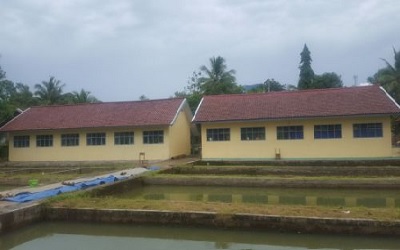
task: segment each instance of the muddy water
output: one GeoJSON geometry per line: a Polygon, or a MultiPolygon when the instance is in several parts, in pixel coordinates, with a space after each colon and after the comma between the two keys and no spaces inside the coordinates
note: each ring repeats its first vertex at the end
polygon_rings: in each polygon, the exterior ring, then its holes
{"type": "Polygon", "coordinates": [[[336,235],[335,236],[323,235],[290,234],[286,233],[246,231],[233,231],[198,228],[127,225],[93,224],[53,223],[39,223],[5,235],[0,236],[0,249],[30,250],[35,249],[46,249],[67,250],[77,249],[98,250],[107,249],[168,250],[205,250],[215,249],[254,250],[266,250],[270,249],[287,250],[320,249],[399,249],[400,239],[392,238],[336,235]]]}

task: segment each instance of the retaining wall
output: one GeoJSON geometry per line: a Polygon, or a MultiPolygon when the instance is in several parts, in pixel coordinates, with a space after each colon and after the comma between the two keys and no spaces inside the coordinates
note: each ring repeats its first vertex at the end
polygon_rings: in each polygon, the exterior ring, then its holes
{"type": "Polygon", "coordinates": [[[307,233],[345,234],[366,235],[377,235],[400,236],[400,220],[394,221],[380,221],[365,219],[348,219],[305,217],[246,214],[239,213],[235,214],[220,214],[213,212],[187,212],[144,210],[114,209],[99,209],[83,208],[79,209],[61,208],[51,208],[38,204],[32,204],[32,205],[10,211],[0,215],[0,234],[8,232],[39,221],[56,221],[61,222],[66,221],[70,222],[107,223],[132,224],[175,225],[233,229],[254,230],[307,233]]]}
{"type": "Polygon", "coordinates": [[[17,206],[19,207],[14,209],[10,209],[7,211],[0,211],[0,233],[1,234],[23,227],[31,224],[35,222],[42,221],[45,219],[45,211],[42,205],[36,203],[22,206],[17,206]]]}
{"type": "Polygon", "coordinates": [[[79,209],[57,208],[51,208],[46,210],[46,220],[55,221],[74,221],[96,223],[148,224],[167,225],[204,226],[208,227],[234,229],[257,230],[306,233],[352,234],[369,235],[381,235],[400,236],[400,221],[393,221],[393,222],[369,220],[324,218],[280,216],[245,214],[220,214],[212,212],[185,212],[142,210],[132,210],[114,209],[110,210],[94,209],[79,209]]]}
{"type": "Polygon", "coordinates": [[[325,166],[321,165],[313,166],[304,166],[300,165],[296,166],[265,166],[261,165],[257,166],[247,165],[239,165],[235,166],[229,165],[216,167],[214,166],[181,166],[163,170],[163,173],[178,175],[190,175],[194,176],[199,175],[235,175],[258,176],[318,176],[316,177],[325,176],[368,177],[377,177],[400,176],[400,166],[325,166]]]}

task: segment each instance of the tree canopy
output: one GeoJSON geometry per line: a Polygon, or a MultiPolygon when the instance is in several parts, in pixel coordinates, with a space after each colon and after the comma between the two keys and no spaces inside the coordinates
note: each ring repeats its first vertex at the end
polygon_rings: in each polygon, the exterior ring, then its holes
{"type": "Polygon", "coordinates": [[[50,81],[44,81],[43,80],[41,84],[35,84],[35,90],[36,88],[35,95],[39,97],[38,98],[41,104],[47,105],[51,105],[63,103],[65,102],[65,99],[63,93],[63,89],[65,86],[65,84],[62,84],[60,80],[58,80],[53,76],[51,76],[49,80],[50,81]]]}
{"type": "Polygon", "coordinates": [[[193,113],[200,102],[201,98],[205,95],[211,95],[228,94],[243,93],[243,88],[237,85],[235,76],[235,70],[227,70],[227,66],[223,57],[219,56],[217,57],[213,57],[209,59],[210,63],[210,67],[204,66],[206,65],[201,66],[199,71],[194,71],[188,81],[187,85],[183,91],[174,92],[176,97],[186,97],[191,108],[193,113]]]}
{"type": "Polygon", "coordinates": [[[256,87],[252,88],[247,91],[249,93],[261,93],[277,91],[281,91],[286,90],[286,86],[284,85],[272,78],[273,79],[268,79],[263,83],[258,84],[256,87]]]}
{"type": "Polygon", "coordinates": [[[315,75],[312,86],[312,88],[316,89],[329,88],[338,88],[343,87],[343,83],[340,76],[333,72],[327,73],[327,72],[320,75],[315,75]]]}
{"type": "Polygon", "coordinates": [[[80,92],[74,91],[72,93],[72,97],[69,102],[76,103],[95,103],[100,101],[95,97],[93,95],[92,96],[90,91],[87,91],[83,89],[81,89],[80,92]]]}
{"type": "Polygon", "coordinates": [[[200,67],[201,77],[198,78],[198,81],[200,89],[204,95],[211,95],[226,94],[241,93],[243,89],[236,85],[235,70],[228,70],[223,57],[219,56],[210,58],[210,68],[204,65],[200,67]]]}
{"type": "Polygon", "coordinates": [[[386,67],[379,69],[373,76],[368,78],[368,81],[374,84],[380,84],[396,101],[398,104],[400,101],[400,52],[397,52],[395,48],[393,48],[394,56],[394,65],[390,64],[386,59],[381,59],[386,63],[386,67]]]}

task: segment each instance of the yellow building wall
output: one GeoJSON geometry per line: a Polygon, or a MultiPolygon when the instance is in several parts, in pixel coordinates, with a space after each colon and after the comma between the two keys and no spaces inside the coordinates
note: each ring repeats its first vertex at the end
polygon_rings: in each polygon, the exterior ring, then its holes
{"type": "Polygon", "coordinates": [[[190,125],[191,127],[191,122],[186,115],[184,110],[181,110],[179,113],[177,118],[174,124],[170,127],[169,131],[170,153],[170,158],[183,155],[190,155],[191,148],[191,144],[190,140],[191,136],[190,125]]]}
{"type": "Polygon", "coordinates": [[[11,133],[9,137],[9,161],[108,161],[131,160],[139,160],[139,154],[144,151],[146,160],[164,160],[169,158],[170,154],[170,143],[169,128],[161,128],[153,127],[144,129],[132,128],[104,129],[88,129],[84,130],[52,131],[33,132],[27,133],[22,132],[17,134],[11,133]],[[143,130],[164,130],[164,143],[158,144],[143,144],[143,130]],[[114,132],[134,132],[134,144],[128,145],[114,145],[114,132]],[[106,144],[102,145],[90,146],[86,145],[86,133],[95,133],[102,132],[106,133],[106,144]],[[61,134],[70,134],[79,132],[79,146],[68,146],[70,147],[61,146],[61,134]],[[14,148],[13,143],[13,139],[14,135],[30,135],[30,147],[24,148],[14,148]],[[36,147],[36,135],[47,135],[49,134],[53,135],[53,147],[36,147]]]}
{"type": "Polygon", "coordinates": [[[282,159],[334,159],[369,158],[392,157],[391,132],[391,124],[390,117],[386,117],[364,118],[360,117],[358,118],[344,118],[304,120],[270,121],[245,123],[241,122],[227,123],[215,123],[201,124],[202,146],[202,159],[207,160],[262,160],[275,159],[276,152],[280,152],[282,159]],[[383,129],[383,137],[373,138],[353,138],[353,123],[382,123],[383,129]],[[342,124],[342,138],[338,139],[314,139],[314,125],[328,125],[331,124],[342,124]],[[277,140],[277,126],[295,126],[302,125],[304,129],[304,139],[294,140],[277,140]],[[242,141],[240,133],[241,127],[265,127],[266,131],[266,136],[265,140],[242,141]],[[230,141],[207,141],[206,134],[206,130],[211,128],[230,128],[230,141]]]}

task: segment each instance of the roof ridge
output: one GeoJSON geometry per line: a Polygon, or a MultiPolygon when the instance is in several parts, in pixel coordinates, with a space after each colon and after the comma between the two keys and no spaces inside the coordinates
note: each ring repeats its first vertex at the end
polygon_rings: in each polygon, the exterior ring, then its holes
{"type": "Polygon", "coordinates": [[[171,98],[163,98],[159,99],[143,100],[122,101],[120,101],[102,102],[86,103],[69,103],[65,104],[45,105],[40,105],[29,107],[32,108],[44,108],[51,107],[49,108],[56,107],[62,107],[81,106],[97,105],[116,104],[134,103],[151,102],[162,101],[177,100],[181,100],[186,99],[183,97],[175,97],[171,98]]]}
{"type": "Polygon", "coordinates": [[[373,88],[377,86],[375,85],[369,85],[367,86],[348,86],[333,88],[310,89],[298,90],[292,90],[274,91],[258,93],[247,93],[231,94],[211,95],[206,95],[204,96],[211,97],[223,97],[242,96],[252,96],[256,95],[260,96],[265,95],[269,95],[290,94],[299,94],[308,92],[329,92],[337,90],[343,90],[367,88],[373,88]]]}

